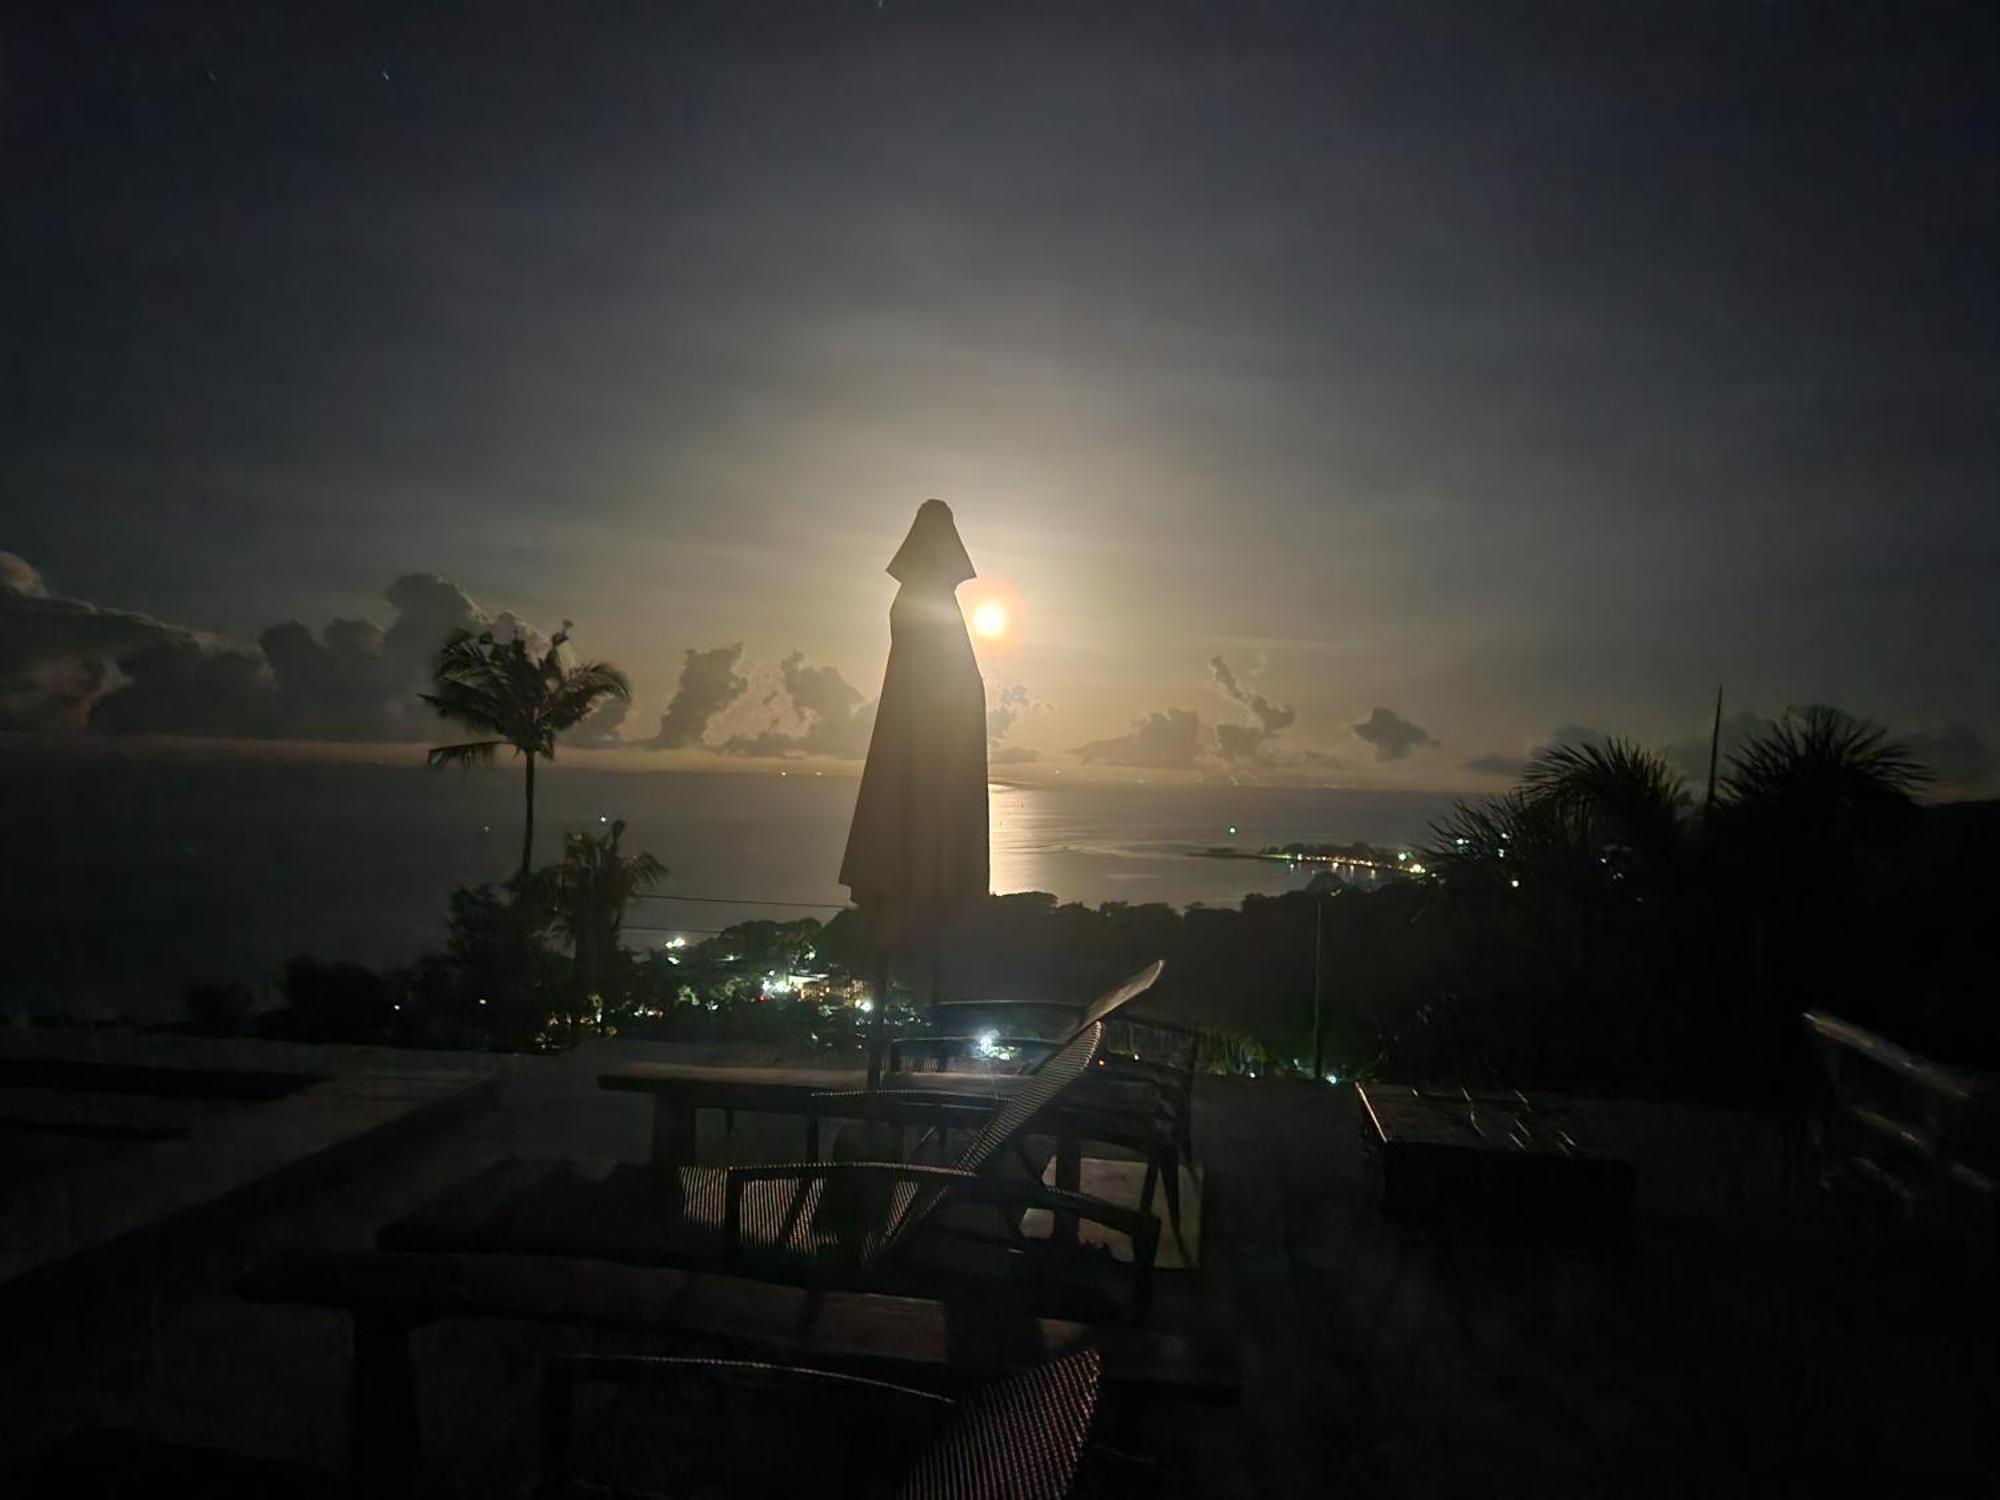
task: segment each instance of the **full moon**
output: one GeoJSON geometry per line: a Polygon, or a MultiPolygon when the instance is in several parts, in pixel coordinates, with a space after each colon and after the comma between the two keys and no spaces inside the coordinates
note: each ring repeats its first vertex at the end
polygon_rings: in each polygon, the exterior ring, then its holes
{"type": "Polygon", "coordinates": [[[977,606],[972,616],[972,626],[975,633],[984,638],[995,639],[1005,636],[1008,626],[1008,615],[1004,606],[994,601],[987,601],[977,606]]]}

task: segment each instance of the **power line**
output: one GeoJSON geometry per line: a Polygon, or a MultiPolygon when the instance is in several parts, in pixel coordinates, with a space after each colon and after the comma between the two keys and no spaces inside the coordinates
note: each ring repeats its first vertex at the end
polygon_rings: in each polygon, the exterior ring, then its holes
{"type": "Polygon", "coordinates": [[[849,903],[829,903],[753,898],[722,898],[710,896],[652,893],[637,894],[633,899],[746,906],[778,907],[837,911],[848,909],[849,903]]]}

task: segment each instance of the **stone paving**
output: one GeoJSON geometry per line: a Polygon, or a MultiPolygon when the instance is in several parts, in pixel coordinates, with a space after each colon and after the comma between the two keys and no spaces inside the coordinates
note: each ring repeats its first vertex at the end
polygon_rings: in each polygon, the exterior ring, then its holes
{"type": "MultiPolygon", "coordinates": [[[[1596,1251],[1425,1234],[1383,1222],[1351,1089],[1213,1078],[1197,1091],[1197,1151],[1208,1177],[1202,1270],[1162,1279],[1158,1321],[1236,1341],[1244,1368],[1243,1402],[1231,1410],[1161,1406],[1144,1436],[1168,1495],[1292,1495],[1368,1489],[1398,1496],[1780,1494],[1874,1481],[1907,1493],[1955,1493],[1994,1459],[1992,1297],[1941,1271],[1810,1230],[1794,1138],[1775,1122],[1690,1109],[1619,1106],[1606,1110],[1606,1134],[1637,1166],[1639,1227],[1629,1246],[1596,1251]]],[[[16,1456],[75,1427],[110,1427],[337,1471],[345,1458],[346,1331],[337,1315],[246,1305],[226,1291],[237,1271],[287,1245],[367,1245],[375,1228],[501,1155],[645,1156],[649,1139],[648,1101],[595,1089],[599,1066],[672,1050],[598,1045],[559,1059],[502,1059],[499,1102],[284,1211],[237,1227],[200,1255],[36,1309],[36,1333],[10,1341],[0,1447],[16,1456]]],[[[484,1322],[443,1322],[417,1337],[426,1447],[434,1482],[454,1492],[523,1495],[532,1490],[538,1363],[552,1349],[639,1347],[612,1336],[484,1322]]],[[[741,1118],[730,1155],[790,1154],[795,1126],[741,1118]]]]}

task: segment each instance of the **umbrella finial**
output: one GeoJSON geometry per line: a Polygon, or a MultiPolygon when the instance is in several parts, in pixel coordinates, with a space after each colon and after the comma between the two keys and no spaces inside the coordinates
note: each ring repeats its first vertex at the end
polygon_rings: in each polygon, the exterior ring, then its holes
{"type": "Polygon", "coordinates": [[[904,541],[885,571],[902,583],[940,583],[952,588],[977,576],[956,529],[951,510],[943,500],[932,498],[923,502],[904,541]]]}

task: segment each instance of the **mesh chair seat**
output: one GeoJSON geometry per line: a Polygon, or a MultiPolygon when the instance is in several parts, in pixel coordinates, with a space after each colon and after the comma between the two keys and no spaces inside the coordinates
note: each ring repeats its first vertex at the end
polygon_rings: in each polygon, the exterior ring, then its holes
{"type": "Polygon", "coordinates": [[[1097,1401],[1102,1361],[1097,1349],[1087,1347],[1055,1361],[1017,1373],[986,1388],[962,1406],[916,1457],[897,1493],[900,1500],[1056,1500],[1069,1493],[1097,1401]]]}

